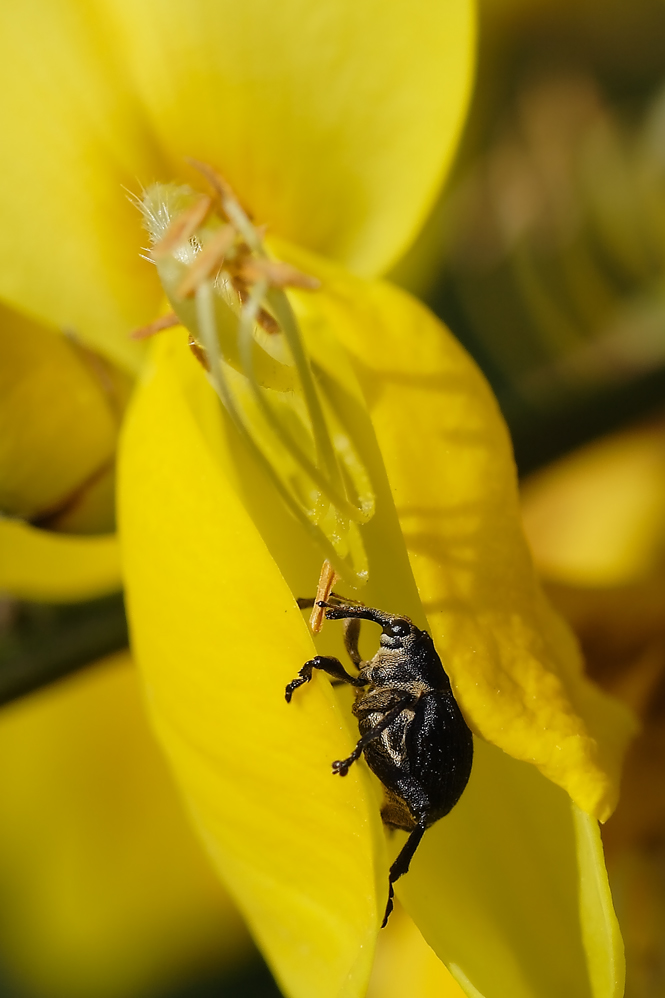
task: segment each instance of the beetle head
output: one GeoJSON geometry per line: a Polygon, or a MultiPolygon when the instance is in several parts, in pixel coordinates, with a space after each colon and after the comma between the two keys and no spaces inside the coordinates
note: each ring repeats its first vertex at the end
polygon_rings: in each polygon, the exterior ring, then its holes
{"type": "Polygon", "coordinates": [[[402,648],[415,631],[414,625],[407,618],[397,616],[390,618],[382,623],[383,632],[380,638],[380,643],[382,647],[393,649],[402,648]]]}

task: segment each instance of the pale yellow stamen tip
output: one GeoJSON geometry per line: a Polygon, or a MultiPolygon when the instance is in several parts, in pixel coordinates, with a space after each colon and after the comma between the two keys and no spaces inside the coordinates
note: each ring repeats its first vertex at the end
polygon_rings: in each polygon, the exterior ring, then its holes
{"type": "Polygon", "coordinates": [[[310,628],[313,634],[317,634],[321,631],[325,615],[325,608],[318,606],[319,602],[327,602],[331,593],[333,586],[339,577],[332,566],[330,562],[326,559],[323,563],[318,583],[314,606],[310,618],[310,628]]]}

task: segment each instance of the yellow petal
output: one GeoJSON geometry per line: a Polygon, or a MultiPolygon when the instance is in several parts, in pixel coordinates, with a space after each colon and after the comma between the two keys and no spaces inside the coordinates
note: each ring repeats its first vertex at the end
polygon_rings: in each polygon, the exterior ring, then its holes
{"type": "MultiPolygon", "coordinates": [[[[386,866],[377,807],[367,801],[362,770],[333,780],[329,764],[350,751],[353,742],[328,683],[318,675],[302,698],[287,706],[283,688],[313,652],[312,641],[285,579],[232,484],[238,480],[232,466],[234,443],[225,439],[217,401],[186,345],[180,330],[155,343],[154,365],[133,399],[121,447],[119,507],[129,614],[135,651],[145,677],[154,721],[212,857],[289,996],[300,998],[363,995],[371,964],[374,939],[384,902],[386,866]]],[[[309,592],[321,562],[299,527],[272,498],[269,484],[256,477],[246,501],[257,508],[269,545],[281,553],[280,564],[294,590],[309,592]]]]}
{"type": "Polygon", "coordinates": [[[574,585],[599,586],[627,585],[646,578],[662,560],[665,549],[665,430],[662,421],[618,433],[584,447],[528,478],[523,487],[523,509],[525,528],[538,569],[545,578],[574,585]]]}
{"type": "Polygon", "coordinates": [[[44,531],[17,521],[0,519],[0,590],[16,598],[52,602],[69,602],[89,599],[119,590],[122,584],[118,543],[115,535],[76,537],[44,531]]]}
{"type": "Polygon", "coordinates": [[[463,998],[464,993],[444,965],[424,940],[419,930],[398,902],[387,926],[380,934],[377,946],[377,953],[366,998],[463,998]]]}
{"type": "Polygon", "coordinates": [[[474,770],[467,790],[453,812],[427,831],[409,872],[398,884],[398,894],[423,933],[470,998],[561,998],[622,998],[624,972],[622,944],[609,893],[597,823],[574,806],[566,794],[530,767],[477,740],[474,770]]]}
{"type": "Polygon", "coordinates": [[[77,534],[101,534],[113,532],[115,528],[115,460],[110,465],[103,469],[86,483],[85,487],[73,496],[66,506],[51,517],[39,521],[40,526],[56,531],[77,534]]]}
{"type": "Polygon", "coordinates": [[[603,847],[598,823],[574,805],[572,809],[580,881],[579,896],[579,909],[584,947],[588,964],[593,997],[623,998],[626,968],[623,943],[619,925],[614,912],[612,897],[604,864],[603,847]]]}
{"type": "Polygon", "coordinates": [[[29,519],[53,514],[68,504],[73,496],[105,472],[113,464],[120,414],[119,400],[112,386],[112,373],[97,356],[90,355],[53,331],[30,321],[0,305],[0,508],[4,513],[29,519]]]}
{"type": "Polygon", "coordinates": [[[4,972],[9,971],[21,990],[47,998],[126,998],[161,990],[224,959],[231,962],[246,953],[250,942],[235,909],[223,892],[190,829],[172,781],[146,723],[134,669],[125,653],[111,657],[83,673],[3,709],[0,721],[0,874],[3,884],[0,947],[4,972]]]}
{"type": "Polygon", "coordinates": [[[323,5],[315,0],[246,0],[240,3],[222,0],[106,0],[123,33],[122,52],[153,128],[173,161],[173,177],[181,174],[184,156],[198,157],[221,170],[259,223],[267,223],[271,231],[339,259],[364,274],[386,269],[411,240],[431,203],[453,151],[469,96],[474,26],[471,0],[363,0],[345,0],[323,5]]]}
{"type": "Polygon", "coordinates": [[[112,27],[94,2],[83,7],[73,0],[53,4],[45,0],[29,0],[25,3],[3,5],[0,15],[0,87],[3,97],[0,119],[3,139],[0,163],[0,213],[4,221],[0,238],[0,299],[44,322],[74,331],[87,343],[129,369],[135,368],[144,350],[126,337],[131,330],[155,317],[161,289],[151,271],[137,256],[144,241],[139,214],[127,199],[123,187],[135,189],[137,176],[152,179],[160,171],[148,130],[122,73],[122,56],[112,50],[112,27]]]}
{"type": "MultiPolygon", "coordinates": [[[[123,444],[121,520],[135,645],[145,672],[156,724],[205,838],[277,970],[289,995],[320,994],[312,982],[326,974],[328,994],[360,994],[367,970],[337,919],[344,920],[364,949],[376,926],[373,863],[378,870],[380,903],[385,899],[385,864],[373,825],[378,810],[356,782],[352,810],[328,776],[329,761],[341,755],[341,729],[322,676],[292,707],[300,709],[296,729],[291,714],[275,710],[285,682],[312,651],[289,594],[310,595],[319,565],[305,532],[286,515],[276,495],[223,421],[215,398],[178,331],[156,344],[155,365],[137,396],[123,444]],[[328,915],[325,946],[319,941],[324,922],[301,918],[305,890],[328,915]],[[309,828],[306,885],[292,851],[309,828]],[[305,962],[293,936],[308,953],[305,962]]],[[[447,951],[431,924],[441,903],[425,877],[413,897],[403,891],[411,875],[397,885],[432,946],[451,963],[469,995],[487,978],[489,953],[496,962],[496,984],[488,998],[502,998],[514,983],[521,998],[530,980],[566,980],[575,996],[592,998],[587,987],[593,967],[620,964],[597,840],[588,837],[580,884],[570,799],[535,770],[479,742],[478,788],[453,848],[428,859],[437,879],[450,862],[489,878],[498,847],[491,837],[498,797],[509,803],[501,837],[507,870],[516,853],[538,869],[532,889],[528,876],[498,878],[506,912],[505,925],[491,884],[478,893],[478,902],[450,910],[459,923],[447,951]],[[523,932],[533,905],[547,917],[548,935],[539,942],[537,971],[533,971],[532,935],[523,932]],[[575,955],[565,973],[559,965],[562,941],[575,955]],[[488,953],[478,952],[479,924],[488,953]],[[578,895],[586,902],[583,918],[578,913],[578,895]]],[[[354,431],[377,493],[377,513],[364,530],[371,570],[365,600],[371,604],[422,617],[391,493],[404,488],[401,478],[387,482],[352,370],[344,370],[344,350],[326,352],[336,334],[351,353],[386,455],[392,445],[379,417],[385,400],[402,408],[401,440],[426,464],[410,468],[416,482],[434,473],[417,433],[434,437],[417,406],[436,402],[438,382],[408,368],[437,358],[427,322],[449,361],[459,366],[446,381],[446,399],[467,423],[471,416],[452,392],[479,385],[471,401],[482,403],[486,389],[469,361],[427,314],[397,291],[344,277],[334,268],[307,258],[304,270],[318,272],[326,284],[323,292],[298,298],[297,307],[317,363],[330,375],[344,378],[335,400],[354,421],[354,431]]],[[[582,728],[593,712],[595,695],[584,690],[567,707],[582,728]]],[[[609,779],[581,753],[569,782],[609,779]]],[[[551,619],[544,646],[558,648],[552,634],[576,664],[569,636],[551,619]]],[[[539,752],[550,748],[537,716],[521,732],[539,752]]],[[[492,407],[489,440],[506,460],[500,420],[492,407]]],[[[462,480],[475,453],[467,436],[467,448],[452,455],[462,480]]],[[[508,524],[517,507],[514,479],[500,512],[508,524]]],[[[547,659],[534,685],[540,700],[549,695],[547,659]]],[[[534,709],[520,689],[513,692],[512,709],[534,709]]],[[[449,817],[429,830],[425,839],[436,841],[449,817]]],[[[616,998],[604,980],[593,998],[616,998]]],[[[483,614],[484,604],[470,601],[464,615],[483,614]]],[[[496,554],[479,544],[480,567],[496,554]]],[[[445,659],[447,667],[465,648],[454,646],[445,659]]],[[[491,724],[492,701],[479,720],[491,724]]],[[[612,721],[612,710],[600,711],[603,724],[612,721]]],[[[515,598],[515,614],[527,610],[515,598]]],[[[465,900],[456,885],[453,900],[465,900]]]]}
{"type": "Polygon", "coordinates": [[[539,588],[521,526],[515,470],[507,431],[487,384],[466,353],[436,318],[407,294],[387,284],[362,282],[304,253],[280,244],[280,254],[324,282],[325,294],[296,296],[312,351],[322,322],[333,328],[355,362],[390,483],[414,575],[432,633],[467,720],[477,733],[513,756],[535,764],[550,779],[567,790],[582,809],[605,821],[616,803],[621,759],[634,725],[626,710],[583,677],[580,655],[571,633],[550,607],[539,588]]]}

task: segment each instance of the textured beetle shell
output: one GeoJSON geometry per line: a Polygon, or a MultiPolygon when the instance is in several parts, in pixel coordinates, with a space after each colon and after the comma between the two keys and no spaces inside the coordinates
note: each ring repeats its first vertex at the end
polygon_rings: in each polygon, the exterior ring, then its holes
{"type": "Polygon", "coordinates": [[[386,804],[382,812],[385,822],[410,831],[422,819],[429,826],[448,813],[458,801],[469,779],[473,757],[472,735],[454,698],[449,681],[429,634],[416,628],[404,649],[381,649],[359,674],[370,685],[360,692],[353,708],[362,735],[374,728],[388,709],[396,705],[407,692],[413,695],[414,701],[405,707],[379,738],[365,746],[364,755],[369,766],[387,789],[386,804]]]}

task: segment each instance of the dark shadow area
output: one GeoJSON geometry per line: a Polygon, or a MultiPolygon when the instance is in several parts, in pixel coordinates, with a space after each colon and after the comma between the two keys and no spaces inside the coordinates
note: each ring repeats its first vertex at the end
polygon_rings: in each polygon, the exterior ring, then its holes
{"type": "Polygon", "coordinates": [[[128,645],[128,632],[122,593],[117,593],[103,598],[81,603],[60,605],[17,601],[6,599],[0,602],[0,704],[4,704],[36,690],[128,645]]]}
{"type": "MultiPolygon", "coordinates": [[[[258,953],[250,962],[230,972],[220,972],[215,975],[210,975],[193,982],[182,988],[155,993],[144,998],[282,998],[282,993],[278,988],[268,968],[258,953]]],[[[28,993],[9,982],[0,972],[0,998],[40,998],[40,996],[28,993]]],[[[89,998],[97,998],[94,994],[89,998]]]]}
{"type": "Polygon", "coordinates": [[[258,955],[252,962],[228,974],[220,974],[193,983],[184,988],[159,995],[154,998],[282,998],[282,993],[278,988],[267,966],[258,955]]]}

